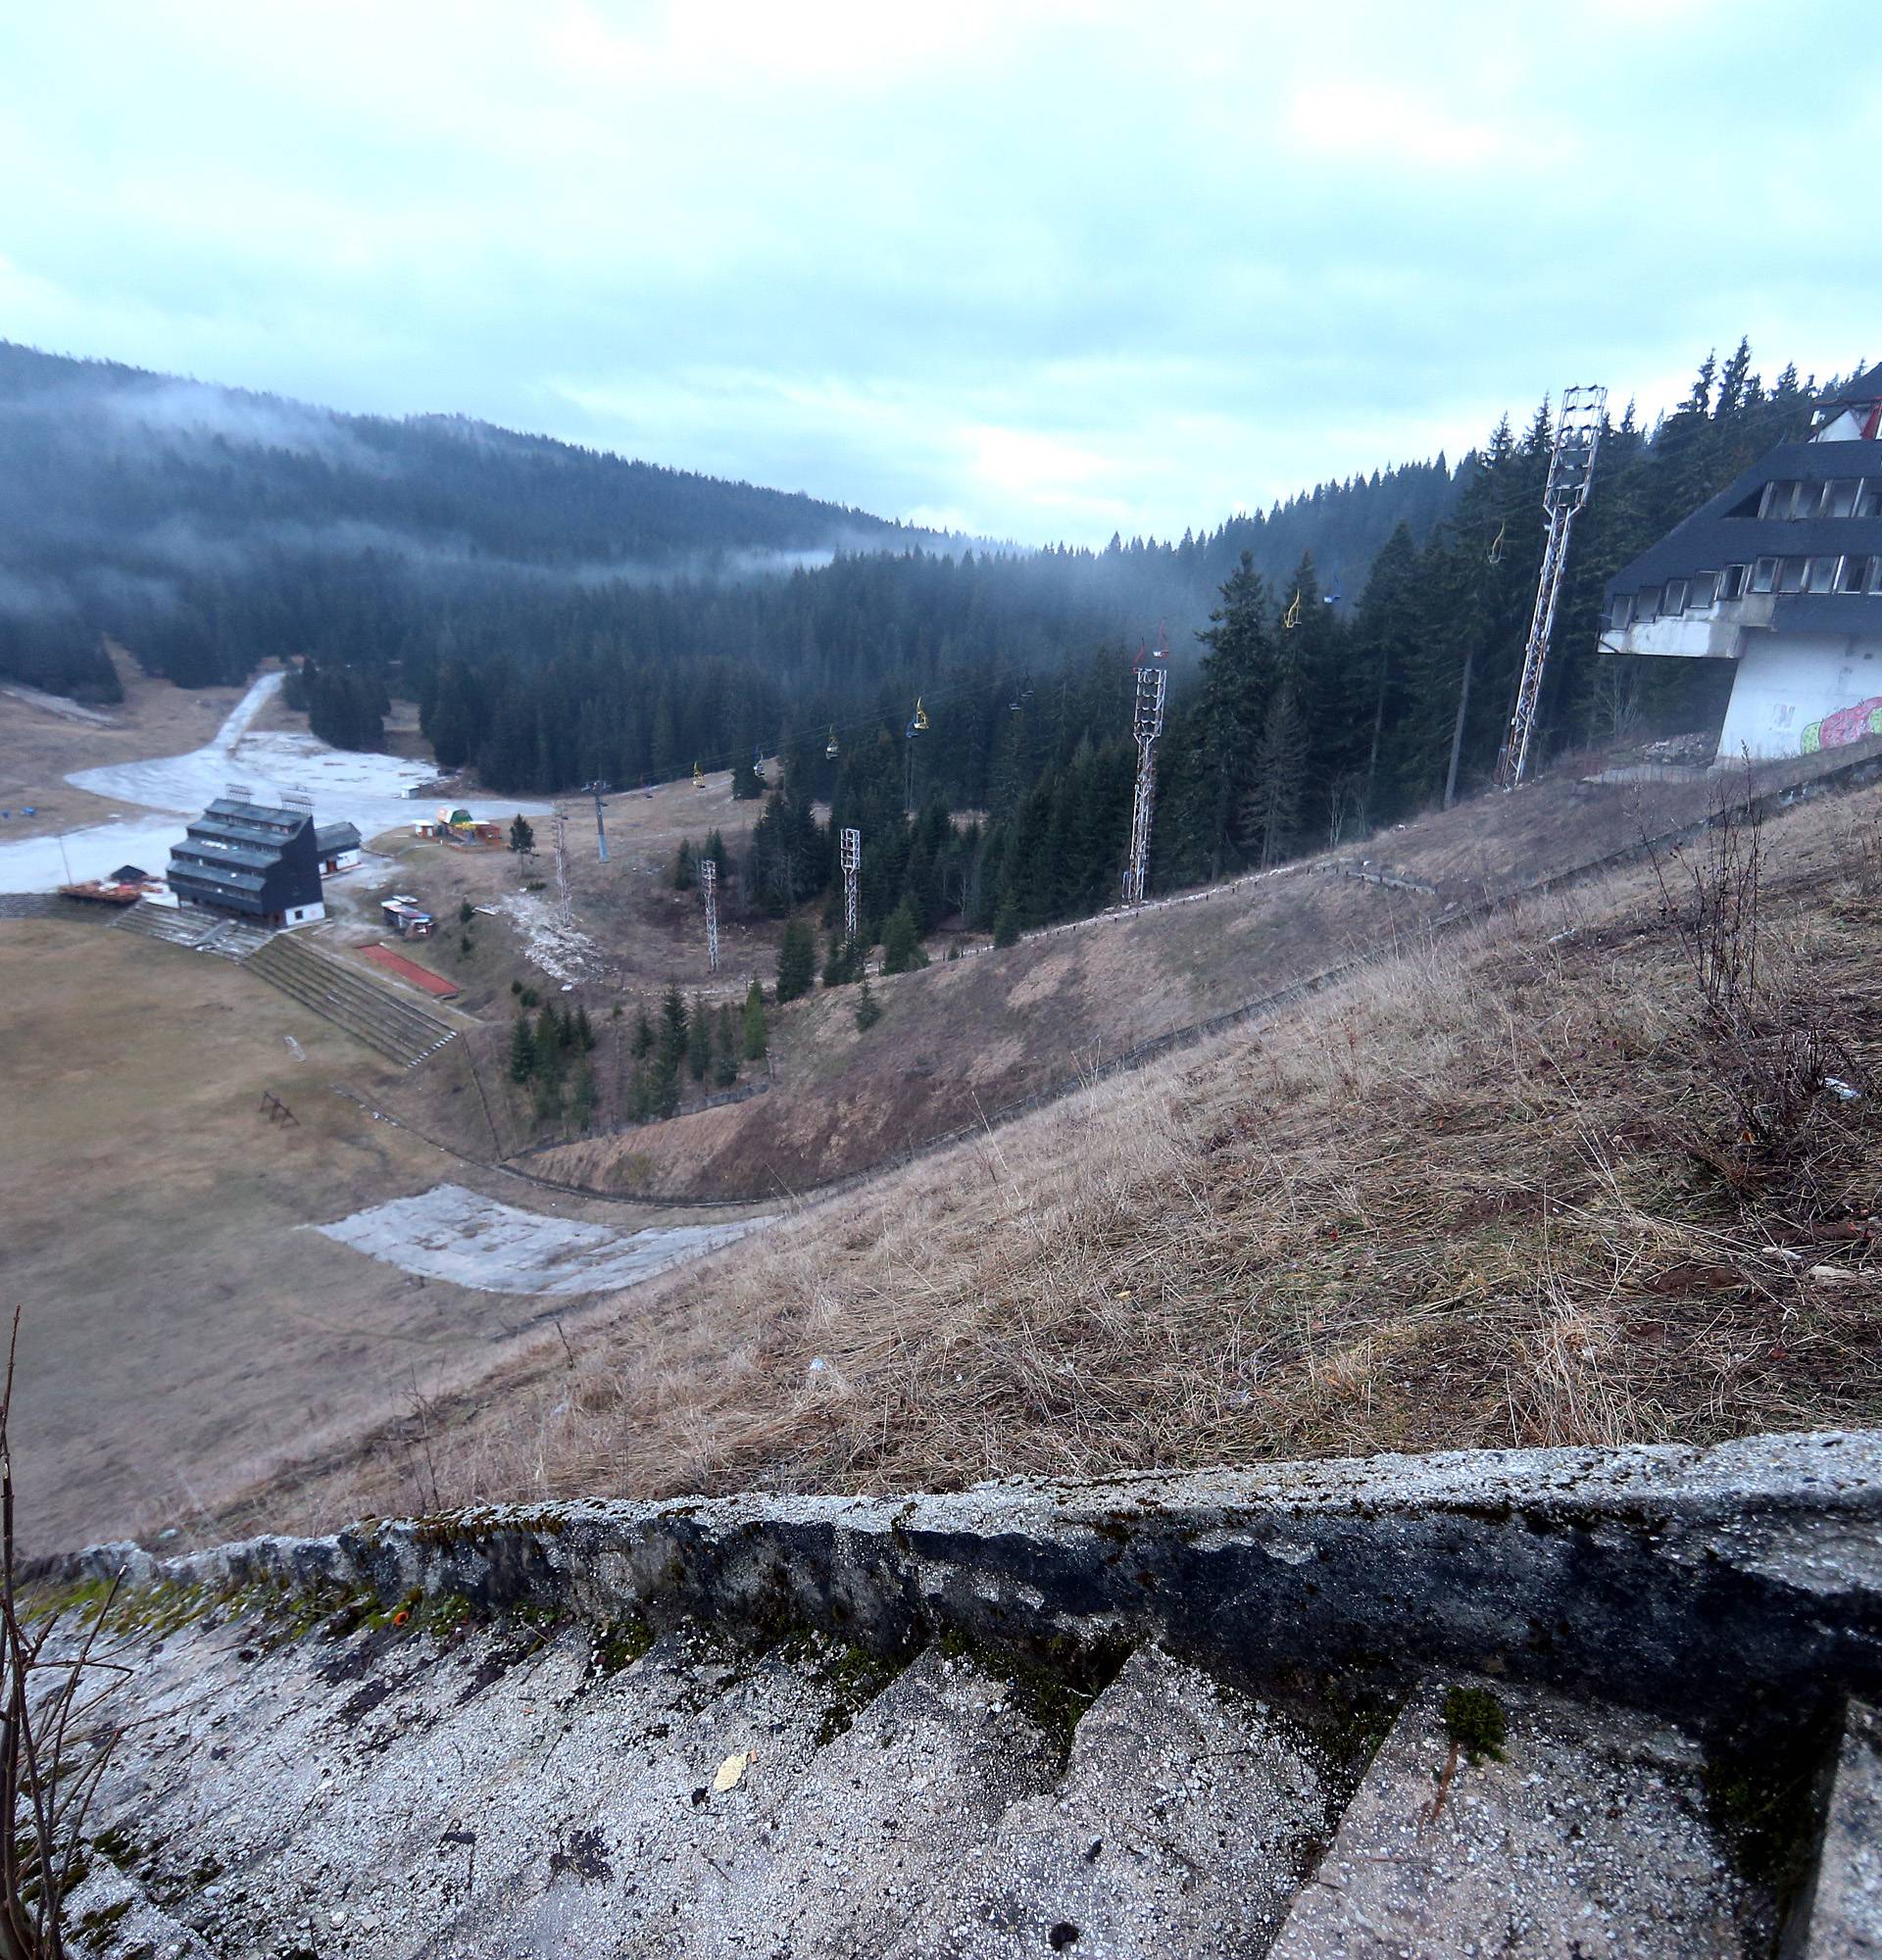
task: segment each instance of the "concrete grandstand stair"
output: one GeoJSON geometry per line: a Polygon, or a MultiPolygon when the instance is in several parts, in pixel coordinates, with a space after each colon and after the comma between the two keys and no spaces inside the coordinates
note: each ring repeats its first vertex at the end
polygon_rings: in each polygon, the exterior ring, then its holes
{"type": "Polygon", "coordinates": [[[189,950],[196,950],[210,937],[228,923],[226,916],[193,905],[158,906],[145,899],[130,906],[112,922],[113,929],[125,931],[189,950]]]}
{"type": "Polygon", "coordinates": [[[1065,1773],[1053,1791],[1014,1803],[994,1838],[969,1858],[936,1922],[901,1951],[911,1960],[984,1960],[1073,1948],[1125,1960],[1154,1960],[1172,1953],[1262,1956],[1330,1833],[1331,1794],[1319,1755],[1283,1718],[1152,1645],[1140,1648],[1076,1725],[1065,1773]]]}
{"type": "Polygon", "coordinates": [[[1679,1729],[1631,1711],[1577,1701],[1531,1688],[1431,1677],[1410,1698],[1352,1797],[1328,1856],[1300,1895],[1271,1952],[1271,1960],[1471,1960],[1493,1954],[1552,1956],[1552,1960],[1631,1960],[1634,1955],[1695,1960],[1760,1950],[1771,1929],[1758,1923],[1762,1902],[1740,1882],[1707,1816],[1704,1754],[1679,1729]],[[1444,1716],[1446,1694],[1459,1686],[1493,1695],[1508,1718],[1502,1760],[1471,1761],[1453,1744],[1444,1716]]]}
{"type": "Polygon", "coordinates": [[[874,1498],[766,1494],[636,1502],[596,1498],[364,1523],[325,1538],[267,1537],[164,1558],[123,1544],[45,1563],[38,1578],[91,1589],[124,1575],[109,1649],[122,1733],[97,1789],[87,1909],[124,1914],[84,1949],[98,1960],[180,1949],[227,1960],[322,1953],[371,1960],[520,1960],[520,1955],[999,1960],[1045,1954],[1169,1960],[1818,1960],[1882,1951],[1882,1438],[1830,1431],[1711,1446],[1477,1453],[874,1498]]]}
{"type": "Polygon", "coordinates": [[[450,1023],[354,965],[288,934],[274,936],[245,957],[246,967],[353,1035],[388,1058],[409,1067],[451,1041],[456,1031],[450,1023]]]}

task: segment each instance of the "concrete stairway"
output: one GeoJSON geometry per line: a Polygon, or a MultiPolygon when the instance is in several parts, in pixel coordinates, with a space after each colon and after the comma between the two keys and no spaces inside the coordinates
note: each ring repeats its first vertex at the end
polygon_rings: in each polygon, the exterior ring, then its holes
{"type": "MultiPolygon", "coordinates": [[[[987,1659],[930,1647],[886,1677],[850,1648],[802,1637],[751,1651],[692,1629],[664,1636],[430,1615],[338,1632],[359,1608],[314,1631],[266,1611],[213,1612],[179,1626],[163,1617],[112,1657],[134,1668],[140,1719],[121,1742],[91,1815],[102,1856],[72,1901],[74,1925],[95,1914],[90,1952],[126,1955],[158,1929],[172,1950],[207,1955],[894,1955],[899,1960],[1003,1960],[1061,1952],[1142,1960],[1193,1955],[1310,1960],[1507,1954],[1588,1960],[1700,1959],[1769,1951],[1777,1924],[1770,1892],[1740,1874],[1707,1812],[1704,1751],[1680,1730],[1603,1703],[1495,1687],[1510,1719],[1501,1762],[1456,1759],[1435,1679],[1412,1694],[1370,1762],[1154,1646],[1140,1648],[1077,1721],[987,1659]]],[[[1860,1829],[1832,1832],[1796,1952],[1860,1954],[1882,1902],[1860,1887],[1876,1847],[1860,1829]]]]}
{"type": "Polygon", "coordinates": [[[186,903],[172,906],[155,905],[142,899],[112,921],[112,929],[125,931],[189,950],[198,950],[204,942],[229,924],[226,916],[186,903]]]}
{"type": "Polygon", "coordinates": [[[1674,1960],[1882,1954],[1882,1433],[1833,1432],[1687,1447],[1487,1452],[871,1499],[799,1495],[555,1504],[363,1525],[326,1539],[264,1538],[167,1560],[116,1545],[51,1563],[39,1583],[85,1587],[123,1571],[102,1717],[122,1726],[88,1820],[95,1857],[69,1909],[89,1954],[487,1960],[526,1955],[1012,1960],[1050,1954],[1251,1960],[1674,1960]]]}
{"type": "Polygon", "coordinates": [[[456,1029],[436,1014],[369,975],[366,971],[290,935],[276,935],[246,956],[245,967],[347,1031],[386,1057],[409,1068],[452,1040],[456,1029]]]}
{"type": "Polygon", "coordinates": [[[197,950],[242,964],[274,936],[274,929],[243,919],[230,918],[224,920],[199,944],[197,950]]]}

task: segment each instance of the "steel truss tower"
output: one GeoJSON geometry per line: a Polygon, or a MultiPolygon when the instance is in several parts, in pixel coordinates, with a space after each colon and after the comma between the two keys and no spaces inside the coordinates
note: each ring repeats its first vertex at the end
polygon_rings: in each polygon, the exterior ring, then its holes
{"type": "Polygon", "coordinates": [[[861,856],[861,841],[860,828],[841,828],[839,835],[839,861],[844,883],[845,922],[846,944],[853,950],[857,949],[860,932],[860,906],[859,879],[861,856]]]}
{"type": "Polygon", "coordinates": [[[710,858],[702,858],[698,865],[699,881],[704,904],[710,972],[717,973],[719,963],[719,945],[717,901],[717,861],[710,858]]]}
{"type": "Polygon", "coordinates": [[[1588,499],[1606,407],[1607,391],[1603,385],[1567,387],[1562,397],[1543,498],[1548,536],[1512,718],[1498,760],[1496,781],[1501,789],[1511,790],[1523,782],[1528,762],[1543,679],[1564,575],[1570,532],[1574,518],[1588,499]]]}
{"type": "Polygon", "coordinates": [[[1134,713],[1134,735],[1139,754],[1129,853],[1122,885],[1122,904],[1133,909],[1143,905],[1154,798],[1154,758],[1156,745],[1163,728],[1167,679],[1167,648],[1161,645],[1156,653],[1140,660],[1137,669],[1134,713]]]}

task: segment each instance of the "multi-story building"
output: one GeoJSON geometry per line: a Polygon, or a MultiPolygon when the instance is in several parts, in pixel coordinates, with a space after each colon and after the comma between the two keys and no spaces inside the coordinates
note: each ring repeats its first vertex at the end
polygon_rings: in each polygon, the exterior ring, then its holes
{"type": "Polygon", "coordinates": [[[1608,586],[1604,652],[1733,662],[1737,667],[1717,752],[1720,759],[1788,757],[1847,745],[1882,730],[1882,364],[1817,407],[1809,438],[1775,449],[1621,571],[1608,586]]]}

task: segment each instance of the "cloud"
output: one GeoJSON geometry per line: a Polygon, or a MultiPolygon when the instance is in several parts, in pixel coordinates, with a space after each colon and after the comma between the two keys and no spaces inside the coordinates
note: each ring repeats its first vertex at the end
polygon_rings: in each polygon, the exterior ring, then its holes
{"type": "Polygon", "coordinates": [[[966,530],[1039,540],[1201,526],[1316,479],[1472,441],[1578,374],[1648,396],[1746,329],[1769,366],[1844,367],[1881,341],[1882,278],[1861,251],[1882,62],[1855,0],[1798,0],[1781,35],[1745,0],[1565,11],[1327,0],[1312,9],[1209,0],[1149,11],[1111,0],[969,0],[954,9],[769,5],[290,0],[261,10],[229,0],[68,1],[0,22],[0,307],[13,336],[376,413],[451,410],[902,515],[944,511],[966,530]],[[1823,87],[1823,48],[1838,49],[1837,86],[1823,87]]]}

